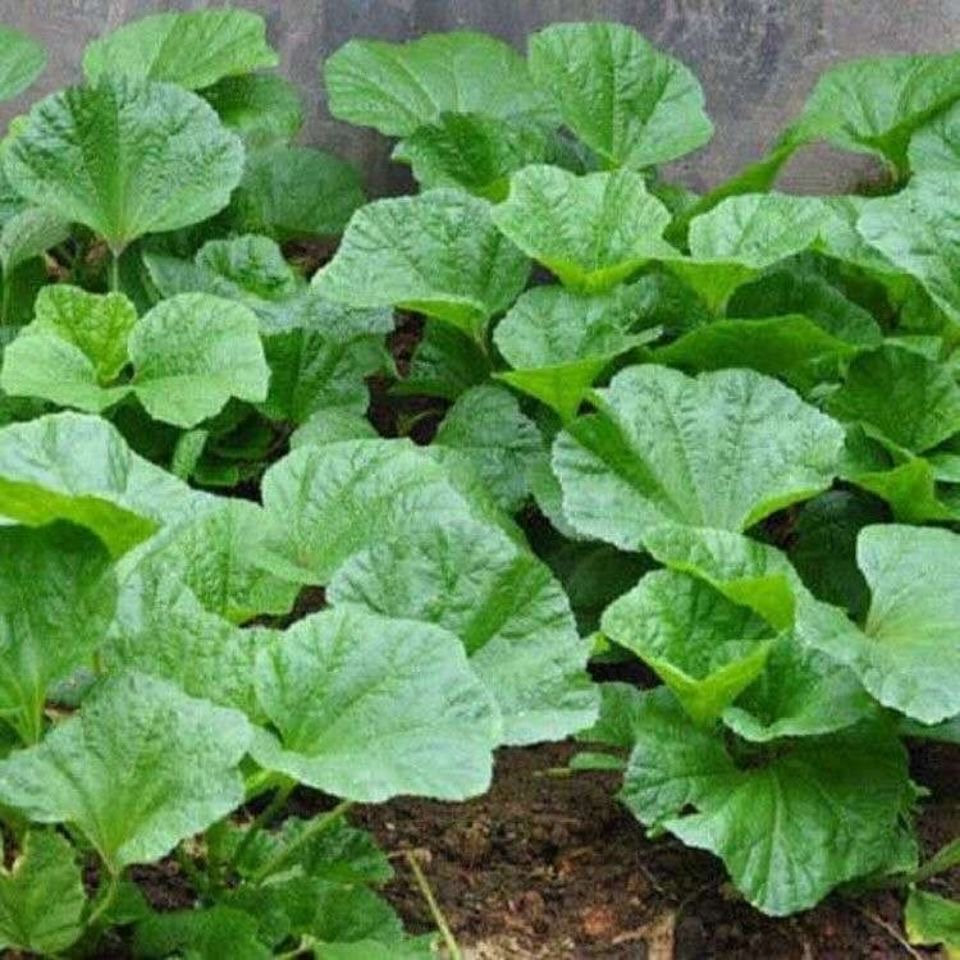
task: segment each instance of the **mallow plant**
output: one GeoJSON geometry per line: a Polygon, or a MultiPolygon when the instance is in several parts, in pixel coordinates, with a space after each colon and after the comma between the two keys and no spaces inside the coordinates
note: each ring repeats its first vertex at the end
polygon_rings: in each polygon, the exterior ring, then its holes
{"type": "MultiPolygon", "coordinates": [[[[907,889],[906,927],[916,942],[956,944],[956,908],[936,886],[960,850],[920,851],[914,821],[929,792],[909,775],[910,744],[960,739],[960,232],[960,59],[917,55],[856,62],[830,70],[767,158],[702,197],[664,179],[659,167],[707,143],[713,130],[694,74],[626,26],[605,23],[552,25],[531,37],[526,58],[496,39],[465,31],[394,44],[353,39],[322,65],[331,113],[389,136],[422,189],[366,204],[358,175],[335,156],[294,143],[304,118],[297,90],[277,74],[261,18],[247,11],[207,9],[145,17],[90,44],[78,85],[45,98],[12,122],[0,149],[0,649],[0,819],[7,849],[0,875],[0,946],[34,953],[90,955],[121,944],[139,956],[381,958],[432,956],[436,938],[409,935],[378,889],[392,876],[391,858],[349,821],[349,807],[405,794],[459,802],[488,789],[495,748],[580,736],[575,766],[622,772],[621,800],[650,830],[716,853],[746,900],[772,915],[807,909],[832,892],[884,885],[907,889]],[[816,140],[874,155],[888,170],[884,196],[797,197],[770,189],[790,154],[816,140]],[[191,909],[161,910],[142,883],[160,863],[189,891],[191,909]],[[593,683],[590,659],[645,664],[655,684],[593,683]],[[398,316],[418,340],[411,360],[386,348],[398,316]]],[[[20,93],[42,69],[44,55],[29,38],[0,31],[0,95],[20,93]]]]}

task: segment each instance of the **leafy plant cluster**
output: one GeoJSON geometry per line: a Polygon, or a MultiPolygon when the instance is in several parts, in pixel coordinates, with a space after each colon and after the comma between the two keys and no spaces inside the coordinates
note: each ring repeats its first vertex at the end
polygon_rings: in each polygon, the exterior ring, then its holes
{"type": "MultiPolygon", "coordinates": [[[[837,887],[908,884],[907,929],[920,942],[956,944],[957,906],[924,885],[959,859],[956,843],[922,864],[913,822],[926,791],[909,776],[906,740],[960,740],[960,55],[857,60],[827,72],[768,157],[702,197],[666,180],[662,166],[707,142],[712,132],[699,83],[687,68],[618,23],[559,24],[531,36],[526,59],[496,39],[465,31],[396,44],[354,39],[323,65],[333,115],[388,135],[421,187],[416,195],[366,202],[357,174],[329,153],[292,145],[304,118],[296,90],[280,77],[259,16],[233,9],[150,16],[92,43],[84,58],[84,83],[39,101],[1,143],[0,643],[0,815],[15,857],[0,875],[0,944],[40,953],[88,952],[125,927],[139,956],[315,956],[328,960],[430,956],[433,938],[409,937],[376,889],[392,874],[389,859],[345,819],[348,806],[406,794],[458,801],[486,790],[496,747],[582,736],[574,767],[622,770],[621,800],[650,829],[716,853],[748,902],[775,916],[809,908],[837,887]],[[771,190],[789,156],[815,140],[877,156],[887,174],[878,196],[797,197],[771,190]],[[134,881],[139,867],[171,857],[195,891],[197,909],[157,913],[134,881]],[[642,660],[660,685],[594,684],[589,660],[642,660]],[[396,314],[423,318],[409,368],[387,349],[396,314]],[[311,819],[289,814],[297,786],[324,792],[336,805],[311,819]]],[[[32,40],[3,31],[0,95],[24,90],[44,64],[32,40]]]]}

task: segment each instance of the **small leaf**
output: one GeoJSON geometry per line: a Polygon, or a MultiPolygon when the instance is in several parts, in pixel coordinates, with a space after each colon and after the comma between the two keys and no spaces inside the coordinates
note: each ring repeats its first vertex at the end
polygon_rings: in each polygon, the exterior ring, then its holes
{"type": "Polygon", "coordinates": [[[37,257],[66,240],[70,234],[70,224],[57,215],[46,210],[36,207],[29,207],[4,222],[0,235],[0,260],[5,278],[21,265],[31,259],[37,257]]]}
{"type": "Polygon", "coordinates": [[[89,83],[94,84],[105,75],[170,82],[191,89],[209,87],[224,77],[247,73],[257,69],[278,66],[278,57],[266,42],[264,19],[260,15],[249,11],[232,9],[216,9],[174,13],[160,13],[134,21],[93,42],[87,47],[83,61],[84,73],[89,83]]]}
{"type": "Polygon", "coordinates": [[[598,22],[555,24],[532,36],[529,42],[530,69],[537,84],[554,97],[565,124],[585,143],[609,164],[640,168],[672,160],[707,143],[714,129],[705,113],[703,92],[693,73],[675,59],[657,50],[633,29],[623,24],[598,22]]]}
{"type": "Polygon", "coordinates": [[[116,253],[145,233],[175,230],[208,218],[225,207],[243,171],[243,149],[239,140],[222,126],[212,108],[197,96],[168,84],[143,83],[105,76],[96,87],[74,87],[37,102],[3,156],[6,173],[16,190],[31,202],[69,221],[81,222],[103,236],[116,253]]]}
{"type": "Polygon", "coordinates": [[[565,593],[544,565],[497,530],[463,517],[434,524],[402,539],[377,543],[355,555],[337,571],[327,591],[333,604],[356,603],[384,615],[439,625],[459,637],[475,670],[490,690],[503,714],[505,743],[522,744],[561,738],[591,723],[596,711],[595,692],[585,670],[590,644],[579,638],[565,593]]]}
{"type": "Polygon", "coordinates": [[[910,140],[908,155],[910,169],[916,173],[937,172],[947,172],[956,173],[960,168],[960,101],[948,109],[940,113],[919,129],[910,140]]]}
{"type": "Polygon", "coordinates": [[[129,352],[136,371],[133,387],[150,416],[188,429],[219,412],[231,397],[253,402],[266,400],[269,372],[259,336],[257,317],[243,305],[205,294],[182,294],[158,304],[138,322],[129,340],[129,352]]]}
{"type": "Polygon", "coordinates": [[[944,945],[948,960],[953,960],[960,955],[960,903],[928,892],[912,889],[907,900],[904,919],[908,938],[911,944],[929,946],[944,945]]]}
{"type": "Polygon", "coordinates": [[[674,693],[691,718],[700,725],[710,725],[763,671],[771,645],[773,632],[768,624],[747,607],[737,606],[705,582],[686,574],[669,571],[655,571],[644,576],[636,587],[606,609],[600,629],[611,640],[634,653],[652,668],[674,693]]]}
{"type": "Polygon", "coordinates": [[[149,863],[166,855],[177,842],[202,830],[231,812],[243,799],[243,784],[237,766],[249,743],[250,729],[242,714],[187,697],[173,685],[136,674],[123,674],[106,679],[85,699],[81,712],[57,727],[41,744],[0,761],[0,801],[39,823],[71,823],[91,842],[113,873],[132,863],[149,863]]]}
{"type": "Polygon", "coordinates": [[[261,652],[257,662],[256,681],[258,696],[280,739],[261,731],[251,751],[260,765],[342,798],[377,803],[402,793],[459,801],[487,789],[499,722],[487,692],[469,668],[464,651],[454,635],[431,625],[376,616],[348,605],[308,617],[289,629],[274,649],[261,652]]]}
{"type": "Polygon", "coordinates": [[[498,232],[490,216],[489,203],[452,190],[435,190],[413,197],[380,200],[363,207],[352,217],[336,256],[314,278],[313,285],[323,296],[356,307],[393,306],[420,312],[452,324],[477,338],[490,318],[506,309],[525,286],[530,266],[525,256],[498,232]]]}
{"type": "Polygon", "coordinates": [[[27,744],[39,741],[43,728],[43,711],[50,688],[82,667],[89,667],[110,623],[116,599],[116,582],[110,570],[111,556],[93,534],[70,524],[58,523],[42,527],[0,526],[0,716],[27,744]]]}
{"type": "Polygon", "coordinates": [[[278,144],[248,153],[243,177],[231,201],[227,216],[234,231],[263,234],[280,241],[307,236],[335,236],[341,234],[354,211],[365,203],[365,197],[358,173],[350,164],[326,152],[306,147],[295,147],[278,144]]]}
{"type": "Polygon", "coordinates": [[[68,841],[55,832],[34,830],[26,834],[21,853],[10,870],[0,870],[0,947],[47,955],[58,955],[77,941],[83,931],[82,915],[86,905],[86,900],[81,872],[76,860],[76,853],[68,841]]]}
{"type": "Polygon", "coordinates": [[[840,426],[811,407],[778,382],[748,370],[726,370],[690,378],[661,366],[630,367],[616,376],[608,389],[594,391],[601,413],[578,418],[554,445],[553,467],[563,486],[565,515],[582,534],[602,538],[626,550],[639,549],[649,528],[666,523],[739,532],[789,504],[806,499],[831,485],[844,436],[840,426]]]}
{"type": "Polygon", "coordinates": [[[256,150],[291,141],[303,127],[304,115],[300,94],[290,82],[277,75],[251,73],[226,77],[202,91],[202,95],[218,114],[224,126],[239,135],[249,149],[256,150]]]}
{"type": "Polygon", "coordinates": [[[677,254],[661,237],[671,218],[667,209],[647,191],[643,177],[629,170],[595,173],[580,177],[554,166],[530,166],[512,176],[509,198],[495,208],[492,215],[498,228],[522,250],[552,271],[565,285],[585,293],[607,290],[631,275],[650,258],[677,254]]]}
{"type": "Polygon", "coordinates": [[[364,439],[374,439],[378,437],[377,431],[366,417],[336,407],[317,410],[290,436],[290,449],[295,449],[302,446],[320,446],[345,440],[364,439]]]}
{"type": "Polygon", "coordinates": [[[327,60],[323,67],[331,114],[339,119],[361,126],[372,126],[388,136],[409,136],[425,125],[438,123],[443,113],[475,113],[498,119],[546,116],[548,112],[544,97],[531,82],[524,59],[509,45],[494,37],[470,31],[431,34],[402,44],[356,39],[349,41],[327,60]]]}
{"type": "Polygon", "coordinates": [[[25,34],[8,26],[0,26],[0,102],[12,99],[29,87],[44,69],[47,63],[47,53],[37,41],[25,34]]]}

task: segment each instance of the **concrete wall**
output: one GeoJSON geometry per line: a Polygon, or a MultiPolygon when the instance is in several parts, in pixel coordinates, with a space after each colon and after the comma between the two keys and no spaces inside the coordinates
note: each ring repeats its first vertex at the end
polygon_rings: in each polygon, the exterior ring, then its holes
{"type": "MultiPolygon", "coordinates": [[[[472,27],[504,37],[522,49],[527,33],[555,20],[610,19],[632,24],[658,45],[684,60],[700,76],[717,132],[710,146],[675,165],[679,178],[699,190],[717,182],[757,157],[801,104],[822,68],[849,57],[891,52],[949,51],[960,47],[960,0],[513,0],[241,0],[236,4],[264,13],[271,39],[282,55],[282,72],[300,85],[309,106],[309,123],[303,139],[343,154],[362,166],[374,192],[402,189],[406,178],[387,159],[388,144],[378,134],[334,122],[326,112],[317,63],[353,36],[406,39],[428,31],[472,27]]],[[[0,22],[26,30],[44,42],[50,51],[49,69],[29,95],[1,112],[4,120],[35,96],[75,81],[83,48],[89,39],[130,19],[151,12],[222,5],[194,0],[0,0],[0,22]]],[[[841,188],[863,171],[863,163],[840,162],[826,150],[814,150],[796,157],[783,182],[800,191],[841,188]]]]}

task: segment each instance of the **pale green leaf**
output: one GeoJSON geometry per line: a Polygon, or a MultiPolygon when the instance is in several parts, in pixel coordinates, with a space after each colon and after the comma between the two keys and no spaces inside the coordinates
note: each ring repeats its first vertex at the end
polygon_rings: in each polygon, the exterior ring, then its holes
{"type": "Polygon", "coordinates": [[[671,160],[706,144],[714,129],[704,110],[704,94],[694,74],[679,61],[657,50],[637,32],[624,24],[599,22],[554,24],[529,38],[530,71],[541,88],[553,96],[565,124],[588,146],[609,164],[641,168],[671,160]]]}
{"type": "Polygon", "coordinates": [[[39,207],[29,207],[4,222],[0,234],[0,260],[4,277],[8,277],[17,267],[31,259],[39,256],[67,239],[70,234],[70,224],[57,215],[39,207]]]}
{"type": "Polygon", "coordinates": [[[10,869],[0,869],[0,947],[46,955],[56,955],[73,945],[83,932],[82,915],[87,904],[81,871],[76,861],[76,853],[68,841],[54,831],[34,831],[26,834],[21,852],[10,869]]]}
{"type": "Polygon", "coordinates": [[[70,823],[89,840],[113,872],[131,863],[148,863],[165,856],[178,841],[199,832],[229,813],[243,801],[243,782],[237,767],[249,744],[251,730],[242,714],[190,698],[170,684],[138,674],[122,674],[107,679],[85,700],[80,713],[57,727],[41,744],[0,761],[0,801],[39,823],[70,823]]]}
{"type": "Polygon", "coordinates": [[[110,623],[116,600],[116,582],[111,571],[111,557],[99,540],[87,531],[63,522],[36,528],[0,525],[0,714],[0,720],[14,728],[25,743],[39,741],[43,728],[43,711],[50,688],[81,667],[89,667],[110,623]]]}
{"type": "Polygon", "coordinates": [[[485,791],[490,781],[493,747],[499,738],[499,719],[484,687],[470,669],[463,649],[456,636],[434,625],[376,616],[357,607],[345,606],[308,617],[289,629],[272,649],[261,652],[255,669],[258,698],[280,737],[260,731],[252,747],[255,759],[266,769],[279,771],[336,796],[368,802],[382,802],[392,796],[408,793],[458,801],[485,791]]]}
{"type": "Polygon", "coordinates": [[[643,545],[649,528],[664,523],[741,532],[781,508],[808,498],[828,487],[834,477],[844,436],[840,425],[802,402],[797,395],[774,380],[748,370],[725,370],[689,378],[665,367],[631,367],[616,376],[608,389],[595,391],[600,413],[579,418],[556,440],[552,465],[563,486],[565,516],[580,532],[634,551],[643,545]]]}
{"type": "Polygon", "coordinates": [[[360,414],[335,407],[316,410],[290,437],[290,449],[310,445],[319,446],[344,440],[375,439],[378,435],[376,430],[368,419],[360,414]]]}
{"type": "Polygon", "coordinates": [[[81,222],[103,236],[115,251],[121,251],[129,242],[146,233],[174,230],[211,217],[225,206],[243,171],[243,149],[240,140],[222,126],[213,109],[199,97],[169,84],[141,83],[106,77],[96,87],[74,87],[38,102],[3,156],[6,173],[16,190],[32,203],[71,221],[81,222]]]}
{"type": "Polygon", "coordinates": [[[10,100],[28,88],[44,69],[47,63],[47,54],[43,47],[31,37],[8,26],[0,26],[0,101],[10,100]]]}
{"type": "Polygon", "coordinates": [[[737,606],[708,584],[687,574],[667,570],[649,573],[641,579],[638,585],[607,608],[601,622],[601,630],[611,640],[635,654],[651,667],[674,693],[694,722],[703,725],[711,724],[764,669],[773,636],[771,626],[746,606],[737,606]]]}
{"type": "Polygon", "coordinates": [[[312,285],[324,296],[358,308],[392,306],[413,310],[449,322],[477,338],[491,317],[505,310],[525,286],[530,264],[520,251],[500,234],[493,222],[488,202],[453,190],[434,190],[418,196],[380,200],[361,208],[351,220],[334,260],[316,274],[312,285]]]}
{"type": "Polygon", "coordinates": [[[170,82],[191,89],[207,88],[224,77],[247,73],[256,69],[278,66],[278,57],[266,42],[266,29],[262,16],[251,11],[232,9],[213,9],[176,13],[160,13],[134,21],[91,43],[86,50],[82,66],[88,82],[95,83],[105,75],[170,82]]]}
{"type": "Polygon", "coordinates": [[[379,542],[352,557],[334,576],[327,593],[333,603],[358,603],[385,615],[439,625],[460,638],[471,664],[496,699],[504,720],[504,742],[521,744],[561,738],[591,723],[596,711],[596,695],[584,668],[591,644],[579,638],[566,595],[544,565],[497,530],[463,517],[435,524],[403,539],[379,542]]]}
{"type": "Polygon", "coordinates": [[[511,178],[509,197],[492,211],[495,224],[511,241],[554,273],[567,286],[587,293],[609,289],[630,276],[651,257],[679,255],[661,236],[671,218],[668,209],[648,192],[643,177],[631,171],[600,172],[579,176],[554,166],[537,165],[525,168],[511,178]]]}
{"type": "Polygon", "coordinates": [[[253,402],[266,400],[269,372],[259,336],[257,318],[248,308],[219,297],[197,293],[180,295],[161,302],[139,321],[129,338],[129,352],[136,371],[134,385],[138,397],[152,417],[188,429],[219,412],[231,397],[253,402]]]}
{"type": "Polygon", "coordinates": [[[916,173],[937,172],[949,172],[956,173],[960,168],[960,102],[956,102],[951,108],[940,113],[917,131],[910,140],[908,155],[910,169],[916,173]]]}
{"type": "Polygon", "coordinates": [[[443,113],[476,113],[498,119],[544,116],[547,112],[544,95],[533,85],[522,57],[506,43],[488,35],[465,31],[432,34],[401,44],[372,40],[352,39],[328,59],[323,68],[331,114],[356,125],[371,126],[390,136],[409,136],[425,125],[437,123],[443,113]]]}
{"type": "Polygon", "coordinates": [[[960,955],[960,902],[912,888],[908,897],[905,909],[904,921],[910,944],[932,946],[941,945],[945,948],[947,960],[956,960],[960,955]]]}

